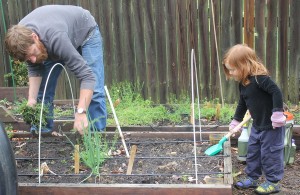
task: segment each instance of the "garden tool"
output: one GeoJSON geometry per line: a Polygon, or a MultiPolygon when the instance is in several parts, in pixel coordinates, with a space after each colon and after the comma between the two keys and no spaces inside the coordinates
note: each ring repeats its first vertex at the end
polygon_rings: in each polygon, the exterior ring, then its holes
{"type": "Polygon", "coordinates": [[[229,140],[230,136],[235,133],[240,129],[241,129],[241,127],[251,119],[251,116],[249,115],[247,116],[246,116],[242,122],[238,124],[235,128],[225,135],[218,143],[218,144],[212,146],[208,148],[205,152],[206,155],[213,156],[219,153],[223,148],[223,143],[228,140],[229,140]]]}

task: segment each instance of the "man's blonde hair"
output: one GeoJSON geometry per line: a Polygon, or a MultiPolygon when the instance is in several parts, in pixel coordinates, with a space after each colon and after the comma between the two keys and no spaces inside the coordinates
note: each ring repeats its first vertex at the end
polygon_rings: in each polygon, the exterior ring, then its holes
{"type": "Polygon", "coordinates": [[[27,52],[29,47],[34,44],[34,39],[33,41],[32,35],[33,31],[30,29],[24,26],[20,25],[13,25],[13,26],[9,28],[5,37],[5,46],[8,52],[11,57],[17,60],[24,61],[26,61],[27,52]]]}
{"type": "Polygon", "coordinates": [[[264,75],[269,75],[268,71],[256,54],[254,50],[246,45],[242,44],[237,44],[229,49],[225,54],[223,58],[223,66],[225,74],[227,79],[231,77],[231,76],[228,69],[226,68],[225,64],[227,64],[233,67],[234,68],[236,68],[239,73],[239,80],[244,86],[250,83],[249,78],[249,76],[264,75]]]}

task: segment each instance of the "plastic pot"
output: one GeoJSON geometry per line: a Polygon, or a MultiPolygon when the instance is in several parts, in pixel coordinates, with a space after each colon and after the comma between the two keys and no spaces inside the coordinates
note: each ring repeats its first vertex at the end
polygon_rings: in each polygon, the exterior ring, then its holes
{"type": "Polygon", "coordinates": [[[0,195],[17,195],[18,193],[18,183],[17,178],[16,163],[13,151],[11,147],[10,141],[8,138],[2,122],[0,122],[0,195]]]}

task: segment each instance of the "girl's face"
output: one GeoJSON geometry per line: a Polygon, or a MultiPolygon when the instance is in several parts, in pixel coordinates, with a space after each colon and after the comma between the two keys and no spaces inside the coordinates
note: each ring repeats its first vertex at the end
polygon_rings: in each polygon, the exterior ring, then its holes
{"type": "Polygon", "coordinates": [[[225,64],[225,66],[228,70],[231,78],[232,77],[235,81],[240,81],[239,74],[238,70],[232,66],[228,64],[225,64]]]}

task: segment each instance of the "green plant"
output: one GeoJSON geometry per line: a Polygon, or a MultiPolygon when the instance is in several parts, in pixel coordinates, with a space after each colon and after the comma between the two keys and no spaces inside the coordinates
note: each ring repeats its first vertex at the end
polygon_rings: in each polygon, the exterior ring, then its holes
{"type": "Polygon", "coordinates": [[[74,115],[74,111],[73,108],[69,108],[63,109],[62,107],[56,106],[54,108],[53,114],[54,112],[54,118],[56,118],[67,117],[65,116],[69,117],[74,115]]]}
{"type": "Polygon", "coordinates": [[[13,137],[14,133],[13,132],[13,128],[12,124],[8,123],[10,124],[6,124],[5,126],[5,130],[9,139],[11,139],[13,137]]]}
{"type": "MultiPolygon", "coordinates": [[[[109,142],[107,137],[102,132],[98,132],[94,126],[95,125],[93,125],[95,121],[96,120],[92,121],[89,116],[89,113],[87,113],[89,119],[88,122],[89,122],[88,127],[84,128],[83,131],[84,133],[81,139],[78,141],[82,146],[79,152],[81,160],[82,160],[85,165],[91,169],[91,174],[81,182],[83,182],[89,178],[94,174],[96,177],[100,177],[100,170],[101,166],[109,156],[109,150],[113,150],[117,141],[118,137],[116,132],[112,140],[113,141],[109,142]]],[[[75,145],[71,140],[71,139],[66,136],[68,140],[73,146],[75,149],[75,145]]]]}
{"type": "Polygon", "coordinates": [[[191,107],[190,98],[189,96],[185,94],[181,94],[178,100],[175,96],[171,94],[169,99],[168,102],[168,109],[167,120],[168,120],[172,123],[180,123],[184,117],[186,117],[190,116],[191,112],[191,107]]]}
{"type": "MultiPolygon", "coordinates": [[[[150,100],[146,100],[142,98],[141,91],[143,85],[139,84],[132,84],[128,82],[121,82],[111,86],[110,93],[113,101],[119,100],[118,105],[115,109],[117,114],[120,125],[124,126],[129,125],[150,125],[159,122],[163,121],[167,121],[172,124],[180,124],[186,122],[185,120],[190,117],[191,113],[191,99],[187,93],[182,93],[178,98],[173,94],[169,95],[168,103],[165,105],[156,105],[150,100]]],[[[198,111],[198,100],[196,99],[194,104],[195,116],[196,121],[201,113],[201,119],[212,120],[216,120],[222,123],[229,123],[234,113],[234,106],[227,105],[221,107],[219,99],[210,100],[205,99],[200,102],[200,113],[198,111]]],[[[114,124],[114,120],[111,116],[108,119],[108,124],[114,124]]],[[[110,107],[107,113],[111,113],[110,107]]]]}
{"type": "Polygon", "coordinates": [[[182,175],[181,179],[183,182],[187,182],[189,178],[189,175],[182,175]]]}
{"type": "Polygon", "coordinates": [[[67,160],[66,159],[62,159],[64,160],[61,160],[62,165],[63,164],[67,164],[67,160]]]}
{"type": "Polygon", "coordinates": [[[5,98],[0,100],[0,105],[5,106],[10,104],[10,102],[5,98]]]}
{"type": "Polygon", "coordinates": [[[235,104],[231,105],[229,104],[225,104],[221,109],[220,115],[220,119],[219,119],[221,123],[228,124],[229,124],[232,119],[232,118],[234,115],[235,110],[236,106],[235,104]]]}
{"type": "Polygon", "coordinates": [[[28,77],[27,66],[26,62],[14,61],[12,59],[12,62],[13,72],[3,75],[6,80],[14,78],[16,86],[28,86],[28,77]]]}
{"type": "MultiPolygon", "coordinates": [[[[167,115],[167,111],[165,107],[161,105],[155,106],[151,100],[145,100],[142,98],[141,91],[142,85],[138,84],[132,84],[128,82],[122,82],[112,86],[110,90],[112,101],[119,100],[121,101],[115,109],[117,114],[120,125],[143,125],[147,124],[150,125],[154,123],[159,120],[164,120],[167,115]]],[[[107,122],[109,124],[114,124],[114,118],[109,118],[107,122]]],[[[109,106],[108,113],[112,112],[109,106]]]]}
{"type": "MultiPolygon", "coordinates": [[[[40,114],[42,105],[41,103],[37,103],[34,107],[27,106],[27,100],[23,99],[21,102],[17,102],[16,105],[15,112],[22,115],[24,122],[25,122],[30,125],[33,125],[38,127],[40,124],[40,114]]],[[[44,105],[43,107],[42,116],[42,120],[41,122],[43,128],[47,123],[47,119],[49,112],[49,107],[48,105],[44,105]]]]}

